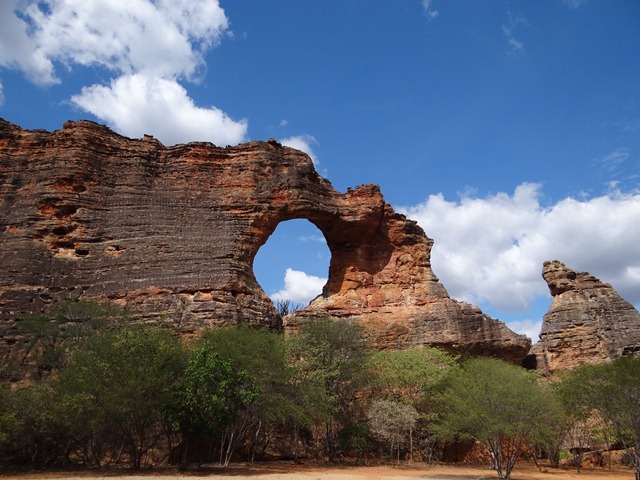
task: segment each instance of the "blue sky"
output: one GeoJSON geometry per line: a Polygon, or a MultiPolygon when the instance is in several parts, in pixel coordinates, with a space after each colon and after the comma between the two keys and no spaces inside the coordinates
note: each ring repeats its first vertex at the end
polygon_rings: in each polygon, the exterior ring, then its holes
{"type": "MultiPolygon", "coordinates": [[[[203,139],[222,145],[273,137],[310,153],[319,171],[339,190],[366,183],[379,183],[387,202],[416,220],[435,241],[432,267],[452,297],[478,304],[486,312],[533,337],[551,300],[540,275],[543,260],[559,259],[575,270],[590,272],[613,285],[628,301],[640,306],[640,111],[640,3],[636,0],[490,0],[320,0],[126,0],[3,0],[0,4],[0,116],[25,128],[59,129],[66,120],[92,118],[131,138],[151,133],[167,145],[203,139]]],[[[268,294],[305,302],[321,288],[331,257],[319,231],[305,220],[283,223],[256,258],[255,273],[268,294]]]]}

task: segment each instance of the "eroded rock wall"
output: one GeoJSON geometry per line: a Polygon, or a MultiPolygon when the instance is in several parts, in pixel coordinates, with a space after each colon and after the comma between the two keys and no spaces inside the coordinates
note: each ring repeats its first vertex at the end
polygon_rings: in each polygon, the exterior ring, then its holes
{"type": "Polygon", "coordinates": [[[27,313],[45,312],[54,297],[64,295],[109,301],[132,308],[146,318],[167,318],[182,332],[195,332],[210,325],[244,324],[282,328],[282,320],[252,275],[253,258],[281,221],[297,218],[308,219],[323,232],[332,255],[328,281],[322,294],[305,310],[287,318],[286,327],[294,331],[303,319],[323,314],[362,323],[380,348],[398,348],[421,344],[439,345],[451,350],[490,354],[518,361],[530,347],[526,337],[514,334],[502,323],[483,314],[477,307],[453,301],[433,273],[430,264],[431,241],[417,224],[394,212],[385,202],[377,186],[365,185],[341,194],[317,174],[308,155],[270,140],[223,148],[205,142],[166,147],[153,138],[131,139],[116,134],[106,127],[87,121],[69,122],[58,132],[27,131],[0,119],[0,336],[4,353],[16,340],[15,321],[27,313]]]}

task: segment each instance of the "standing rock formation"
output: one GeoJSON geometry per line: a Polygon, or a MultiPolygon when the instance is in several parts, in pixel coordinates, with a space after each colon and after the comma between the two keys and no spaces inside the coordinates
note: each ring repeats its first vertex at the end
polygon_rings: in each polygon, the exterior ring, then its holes
{"type": "Polygon", "coordinates": [[[610,361],[621,356],[640,353],[640,314],[631,304],[620,297],[612,287],[588,273],[577,273],[558,261],[544,262],[543,275],[553,297],[552,305],[544,317],[539,341],[532,349],[530,353],[536,357],[537,368],[549,374],[562,370],[571,369],[581,363],[601,363],[610,361]]]}
{"type": "Polygon", "coordinates": [[[281,221],[298,218],[308,219],[323,232],[332,255],[328,281],[321,296],[286,323],[294,330],[303,317],[325,315],[362,323],[380,348],[397,348],[425,344],[439,345],[453,351],[472,351],[519,361],[529,348],[529,341],[474,307],[451,300],[430,268],[431,241],[417,224],[394,212],[385,202],[377,186],[365,185],[341,194],[317,174],[308,155],[271,140],[224,148],[201,142],[166,147],[152,137],[131,140],[91,121],[67,122],[59,132],[27,131],[0,119],[0,354],[16,341],[15,321],[27,313],[46,311],[53,298],[62,295],[110,301],[133,309],[146,319],[167,318],[182,332],[196,332],[206,326],[240,324],[282,328],[282,320],[256,280],[252,270],[253,258],[281,221]]]}

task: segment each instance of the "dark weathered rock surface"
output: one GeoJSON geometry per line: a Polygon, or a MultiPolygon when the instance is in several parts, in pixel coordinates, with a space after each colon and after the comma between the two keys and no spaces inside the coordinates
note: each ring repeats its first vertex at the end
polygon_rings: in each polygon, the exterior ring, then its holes
{"type": "Polygon", "coordinates": [[[252,263],[257,252],[282,220],[306,218],[322,230],[332,255],[328,282],[321,297],[285,323],[293,330],[304,316],[323,314],[363,323],[380,348],[387,348],[421,344],[436,344],[455,351],[472,351],[518,360],[528,351],[529,341],[474,307],[452,300],[430,269],[431,241],[417,224],[394,212],[385,202],[377,186],[365,185],[341,194],[317,174],[308,155],[273,141],[253,142],[224,149],[205,142],[166,147],[152,137],[129,139],[116,134],[106,127],[88,121],[70,122],[57,132],[27,131],[0,119],[0,347],[15,343],[15,320],[26,313],[45,311],[53,298],[62,295],[108,300],[137,310],[144,318],[168,318],[181,332],[193,332],[210,325],[242,323],[280,328],[283,322],[253,276],[252,263]]]}
{"type": "Polygon", "coordinates": [[[585,272],[575,272],[557,260],[544,263],[543,277],[548,284],[553,300],[549,310],[544,317],[539,341],[532,349],[531,354],[536,356],[537,368],[548,373],[574,368],[580,363],[603,363],[625,355],[640,354],[640,313],[628,302],[619,296],[612,286],[585,272]]]}

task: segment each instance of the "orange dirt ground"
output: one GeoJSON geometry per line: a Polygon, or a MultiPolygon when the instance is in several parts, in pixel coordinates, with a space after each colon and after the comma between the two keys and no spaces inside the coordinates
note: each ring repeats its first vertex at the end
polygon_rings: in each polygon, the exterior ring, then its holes
{"type": "MultiPolygon", "coordinates": [[[[110,478],[120,480],[195,480],[199,478],[205,478],[209,480],[393,480],[484,480],[497,479],[497,473],[484,466],[448,465],[404,464],[400,466],[347,466],[308,464],[298,464],[291,462],[270,462],[250,465],[234,464],[227,468],[204,468],[183,472],[167,468],[157,468],[135,472],[117,469],[92,471],[66,471],[5,473],[0,471],[0,478],[8,478],[20,480],[94,480],[102,478],[110,478]]],[[[591,467],[582,469],[579,474],[572,468],[551,469],[543,467],[542,473],[532,464],[522,462],[517,464],[512,474],[512,480],[600,480],[634,479],[633,469],[617,467],[612,470],[591,467]]]]}

